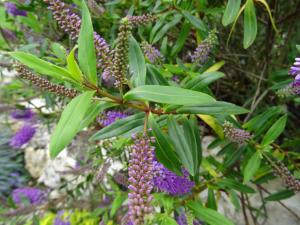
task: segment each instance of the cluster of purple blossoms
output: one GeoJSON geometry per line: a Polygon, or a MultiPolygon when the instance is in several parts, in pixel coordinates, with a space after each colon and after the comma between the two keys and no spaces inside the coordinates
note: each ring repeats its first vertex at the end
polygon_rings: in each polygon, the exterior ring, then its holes
{"type": "MultiPolygon", "coordinates": [[[[73,40],[77,39],[80,31],[81,24],[81,20],[79,16],[72,12],[72,10],[63,2],[59,0],[44,0],[45,3],[49,4],[49,9],[53,12],[53,16],[56,21],[61,28],[67,33],[68,33],[73,40]]],[[[104,39],[98,34],[94,31],[94,41],[97,57],[99,58],[97,66],[101,67],[108,71],[112,68],[112,58],[111,51],[108,45],[104,39]]]]}
{"type": "Polygon", "coordinates": [[[135,26],[140,25],[144,25],[150,22],[152,22],[156,20],[158,18],[154,15],[150,14],[144,14],[146,15],[136,16],[128,16],[126,17],[129,21],[131,25],[135,26]]]}
{"type": "Polygon", "coordinates": [[[191,61],[199,66],[202,66],[207,61],[214,46],[217,42],[217,34],[216,36],[217,31],[215,29],[211,31],[210,30],[208,37],[200,43],[196,49],[191,56],[191,61]]]}
{"type": "Polygon", "coordinates": [[[109,110],[111,111],[107,111],[102,113],[101,114],[97,119],[97,122],[103,127],[105,127],[115,122],[116,120],[126,118],[127,116],[128,115],[120,111],[114,110],[109,110]]]}
{"type": "Polygon", "coordinates": [[[295,60],[294,64],[290,67],[289,74],[290,75],[294,78],[294,81],[289,84],[285,87],[279,90],[278,90],[276,94],[280,97],[286,97],[296,95],[300,95],[300,58],[295,58],[295,60]]]}
{"type": "Polygon", "coordinates": [[[19,120],[23,120],[27,121],[33,119],[33,118],[35,115],[35,113],[30,109],[17,109],[15,110],[10,114],[13,119],[19,120]]]}
{"type": "Polygon", "coordinates": [[[13,148],[17,149],[22,147],[22,146],[30,141],[34,135],[36,131],[36,128],[33,126],[29,124],[25,124],[22,128],[18,130],[10,140],[10,146],[13,148]]]}
{"type": "Polygon", "coordinates": [[[187,225],[191,223],[193,223],[193,225],[201,225],[201,222],[199,220],[191,218],[190,220],[192,221],[189,223],[188,222],[187,215],[183,212],[182,212],[177,216],[175,217],[176,221],[178,224],[179,225],[187,225]]]}
{"type": "Polygon", "coordinates": [[[231,141],[240,144],[242,144],[246,142],[250,139],[252,138],[252,136],[248,131],[241,129],[233,127],[233,125],[229,122],[227,121],[223,124],[225,137],[229,139],[231,141]]]}
{"type": "Polygon", "coordinates": [[[133,225],[139,225],[143,224],[145,216],[149,214],[153,211],[153,207],[150,204],[153,198],[151,194],[153,187],[153,169],[154,151],[154,147],[150,144],[156,141],[155,139],[146,135],[141,136],[135,135],[133,137],[134,143],[131,147],[131,151],[130,156],[128,172],[129,178],[129,184],[128,188],[130,191],[128,195],[128,201],[129,209],[128,213],[129,219],[133,225]]]}
{"type": "Polygon", "coordinates": [[[16,5],[14,3],[10,2],[6,2],[5,4],[4,2],[4,6],[5,6],[8,13],[14,16],[27,16],[27,12],[23,10],[18,9],[16,5]]]}
{"type": "Polygon", "coordinates": [[[189,174],[186,169],[182,169],[183,176],[179,176],[174,173],[166,168],[160,163],[158,161],[154,160],[153,165],[154,175],[154,179],[153,179],[155,187],[160,191],[162,191],[170,194],[175,196],[182,195],[189,193],[194,186],[195,184],[194,182],[190,181],[189,176],[189,174]]]}
{"type": "Polygon", "coordinates": [[[150,62],[154,64],[163,61],[164,58],[163,57],[158,49],[144,41],[143,41],[141,45],[143,51],[145,56],[147,57],[150,62]]]}
{"type": "Polygon", "coordinates": [[[26,199],[29,203],[33,205],[37,205],[42,203],[45,201],[46,197],[46,193],[43,191],[37,188],[29,187],[24,187],[22,188],[18,188],[13,191],[12,194],[13,201],[18,205],[22,205],[23,202],[23,198],[24,200],[26,199]]]}
{"type": "Polygon", "coordinates": [[[0,27],[0,31],[3,37],[7,40],[12,42],[16,42],[17,40],[16,34],[12,31],[8,29],[1,29],[0,27]]]}

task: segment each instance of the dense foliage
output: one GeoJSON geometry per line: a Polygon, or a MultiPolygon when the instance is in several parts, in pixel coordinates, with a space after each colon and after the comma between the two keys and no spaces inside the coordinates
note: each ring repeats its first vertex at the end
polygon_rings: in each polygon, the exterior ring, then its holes
{"type": "Polygon", "coordinates": [[[0,148],[0,187],[1,210],[0,221],[4,224],[87,224],[163,224],[189,224],[232,225],[234,220],[225,216],[220,209],[221,196],[238,211],[242,211],[245,224],[260,224],[268,215],[266,205],[272,201],[277,201],[300,222],[300,217],[280,201],[295,196],[300,190],[300,143],[299,118],[300,70],[299,45],[299,0],[230,0],[226,1],[202,0],[195,1],[171,0],[100,1],[94,0],[26,0],[0,2],[0,58],[1,86],[0,95],[1,123],[0,148]],[[57,174],[72,174],[71,179],[67,178],[57,181],[59,185],[50,185],[51,173],[36,171],[38,166],[34,164],[33,169],[28,165],[33,151],[36,156],[42,151],[47,152],[40,161],[52,165],[57,174]],[[279,177],[281,182],[276,192],[270,191],[264,186],[279,177]],[[70,161],[76,162],[61,172],[57,167],[70,161]],[[254,207],[249,199],[254,195],[260,196],[254,207]],[[38,137],[51,136],[46,142],[37,143],[38,137]],[[213,141],[205,145],[204,138],[213,135],[213,141]]]}

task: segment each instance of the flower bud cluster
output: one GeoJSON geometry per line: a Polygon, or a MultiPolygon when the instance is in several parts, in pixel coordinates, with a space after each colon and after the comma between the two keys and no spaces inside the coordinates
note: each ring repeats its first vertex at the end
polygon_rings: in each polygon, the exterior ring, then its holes
{"type": "Polygon", "coordinates": [[[146,56],[151,63],[155,64],[160,62],[163,61],[164,58],[163,57],[158,49],[144,41],[143,41],[141,45],[143,51],[145,56],[146,56]]]}
{"type": "Polygon", "coordinates": [[[236,128],[230,123],[226,121],[223,125],[225,137],[231,141],[240,144],[242,144],[246,142],[253,137],[252,136],[249,132],[248,132],[242,129],[236,128]]]}
{"type": "Polygon", "coordinates": [[[158,18],[154,15],[150,14],[144,14],[146,15],[136,16],[127,16],[127,18],[132,26],[145,25],[148,23],[155,21],[158,18]]]}

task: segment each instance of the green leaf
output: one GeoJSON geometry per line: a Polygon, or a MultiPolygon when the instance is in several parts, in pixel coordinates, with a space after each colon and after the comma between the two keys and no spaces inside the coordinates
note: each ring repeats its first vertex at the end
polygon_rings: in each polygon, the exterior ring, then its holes
{"type": "Polygon", "coordinates": [[[166,214],[163,214],[160,219],[160,221],[159,225],[178,225],[178,224],[173,218],[166,214]]]}
{"type": "Polygon", "coordinates": [[[226,178],[222,180],[217,183],[220,187],[233,189],[244,193],[255,193],[255,190],[248,186],[244,185],[237,181],[232,179],[226,178]]]}
{"type": "Polygon", "coordinates": [[[182,127],[180,127],[172,116],[168,116],[168,124],[169,134],[173,143],[173,145],[178,156],[184,166],[193,177],[196,174],[192,150],[195,150],[191,148],[193,146],[190,146],[186,136],[184,135],[189,135],[183,131],[182,127]]]}
{"type": "Polygon", "coordinates": [[[100,140],[104,139],[118,136],[128,132],[134,129],[139,126],[142,126],[144,122],[145,118],[145,113],[140,113],[121,119],[117,120],[113,123],[103,128],[92,136],[90,140],[94,141],[96,140],[100,140]]]}
{"type": "Polygon", "coordinates": [[[194,16],[189,12],[184,10],[185,11],[182,11],[183,14],[185,18],[189,20],[191,24],[197,28],[198,29],[202,31],[206,31],[207,30],[205,24],[198,18],[194,16]]]}
{"type": "Polygon", "coordinates": [[[222,23],[225,27],[226,26],[233,22],[237,16],[240,8],[241,2],[241,0],[229,0],[226,6],[226,8],[222,19],[222,23]]]}
{"type": "Polygon", "coordinates": [[[9,54],[14,58],[19,61],[23,64],[32,69],[36,72],[41,74],[50,76],[55,78],[59,80],[67,80],[72,81],[72,75],[64,68],[55,65],[51,63],[38,58],[37,56],[28,53],[22,52],[13,52],[9,54]]]}
{"type": "Polygon", "coordinates": [[[156,43],[157,42],[163,37],[164,37],[168,30],[175,26],[178,22],[179,23],[182,17],[182,16],[178,14],[174,16],[172,21],[164,25],[157,33],[154,38],[152,43],[156,43]]]}
{"type": "Polygon", "coordinates": [[[247,113],[248,111],[247,109],[237,106],[231,103],[219,101],[214,101],[212,102],[200,104],[196,104],[189,106],[183,106],[176,110],[179,113],[202,114],[209,115],[218,115],[216,114],[222,115],[241,114],[247,113]]]}
{"type": "Polygon", "coordinates": [[[272,16],[271,10],[266,0],[256,0],[259,2],[263,4],[269,15],[269,17],[271,21],[271,22],[273,29],[276,31],[277,35],[279,31],[278,31],[276,27],[274,18],[272,16]]]}
{"type": "Polygon", "coordinates": [[[216,71],[214,72],[209,72],[201,74],[198,76],[187,82],[184,87],[187,89],[189,89],[199,91],[210,84],[211,83],[218,79],[219,79],[225,76],[224,73],[216,71]]]}
{"type": "Polygon", "coordinates": [[[182,25],[182,27],[180,31],[179,36],[175,44],[172,49],[171,54],[171,56],[175,56],[178,52],[179,53],[181,49],[182,49],[189,34],[191,27],[190,23],[186,22],[182,25]]]}
{"type": "Polygon", "coordinates": [[[245,168],[244,173],[244,181],[242,182],[247,183],[251,179],[259,168],[261,163],[261,156],[259,152],[255,152],[251,157],[248,162],[245,168]]]}
{"type": "Polygon", "coordinates": [[[182,105],[201,104],[210,102],[214,101],[213,97],[203,93],[177,87],[166,86],[154,85],[146,85],[144,86],[140,86],[128,92],[124,95],[124,100],[138,100],[151,101],[155,102],[162,103],[177,105],[182,105]]]}
{"type": "Polygon", "coordinates": [[[295,195],[295,193],[291,190],[282,190],[271,194],[264,199],[267,201],[278,201],[289,198],[295,195]]]}
{"type": "Polygon", "coordinates": [[[152,130],[154,137],[155,135],[157,148],[155,150],[155,154],[158,160],[167,168],[172,171],[173,171],[178,174],[181,174],[181,166],[176,155],[174,148],[170,139],[165,133],[164,134],[155,120],[152,115],[150,115],[149,120],[149,124],[152,129],[152,130]]]}
{"type": "Polygon", "coordinates": [[[129,69],[133,74],[132,78],[133,80],[134,86],[138,86],[145,85],[146,81],[146,68],[145,59],[142,51],[137,41],[131,36],[129,40],[129,69]]]}
{"type": "Polygon", "coordinates": [[[66,50],[61,44],[57,43],[52,43],[51,46],[51,48],[53,52],[56,56],[57,57],[63,62],[65,63],[66,57],[67,55],[66,50]]]}
{"type": "Polygon", "coordinates": [[[85,115],[91,104],[91,100],[94,93],[94,91],[87,91],[73,99],[66,107],[62,113],[61,117],[51,137],[50,144],[50,155],[52,159],[57,156],[71,141],[78,132],[82,121],[85,115]]]}
{"type": "Polygon", "coordinates": [[[192,201],[194,202],[189,202],[186,204],[188,208],[192,211],[197,218],[211,225],[234,225],[231,221],[216,211],[212,209],[210,209],[203,207],[200,203],[196,202],[192,201]]]}
{"type": "Polygon", "coordinates": [[[262,141],[262,145],[268,145],[275,141],[280,135],[284,130],[287,120],[287,115],[284,115],[278,119],[271,127],[267,132],[262,141]]]}
{"type": "Polygon", "coordinates": [[[89,11],[87,6],[84,0],[82,0],[82,20],[78,41],[78,56],[80,68],[81,68],[84,74],[87,78],[92,84],[97,85],[97,81],[96,60],[96,56],[94,44],[94,36],[93,27],[89,11]]]}
{"type": "Polygon", "coordinates": [[[217,210],[217,205],[214,192],[213,190],[209,188],[208,190],[208,194],[207,207],[212,209],[217,210]]]}
{"type": "Polygon", "coordinates": [[[162,85],[167,86],[169,85],[168,82],[163,76],[158,69],[154,66],[150,64],[147,64],[147,69],[146,84],[149,85],[162,85]]]}
{"type": "Polygon", "coordinates": [[[115,103],[109,102],[93,102],[87,111],[86,115],[85,115],[83,120],[81,121],[80,130],[81,130],[86,127],[95,120],[96,116],[101,112],[108,108],[110,108],[116,105],[115,103]]]}
{"type": "Polygon", "coordinates": [[[257,34],[257,21],[255,9],[254,5],[253,0],[247,0],[245,7],[244,14],[244,33],[243,46],[246,50],[249,46],[251,46],[255,39],[257,34]]]}
{"type": "Polygon", "coordinates": [[[119,208],[120,208],[123,203],[127,198],[127,194],[125,193],[119,192],[114,199],[114,201],[112,202],[110,214],[111,217],[114,217],[115,214],[119,208]]]}
{"type": "Polygon", "coordinates": [[[77,46],[75,46],[69,54],[67,58],[67,66],[69,71],[72,76],[73,79],[78,81],[78,82],[82,83],[83,79],[83,76],[79,67],[75,59],[75,51],[77,48],[77,46]]]}

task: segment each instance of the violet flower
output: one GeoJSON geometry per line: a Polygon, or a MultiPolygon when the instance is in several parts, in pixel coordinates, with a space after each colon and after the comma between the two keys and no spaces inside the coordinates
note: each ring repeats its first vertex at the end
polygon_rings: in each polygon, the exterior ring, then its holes
{"type": "Polygon", "coordinates": [[[5,4],[4,2],[4,6],[5,6],[8,13],[14,16],[27,16],[27,12],[23,10],[18,9],[16,5],[14,3],[10,2],[6,2],[5,4]]]}
{"type": "Polygon", "coordinates": [[[25,187],[21,188],[18,188],[13,191],[12,194],[13,201],[18,205],[22,205],[23,199],[27,199],[31,205],[37,205],[43,203],[43,201],[45,201],[46,196],[45,192],[37,188],[29,187],[25,187]]]}
{"type": "Polygon", "coordinates": [[[300,78],[300,58],[295,58],[295,64],[294,62],[293,66],[290,67],[289,74],[296,78],[296,80],[299,80],[300,78]],[[298,78],[295,77],[299,76],[298,77],[298,78]]]}
{"type": "Polygon", "coordinates": [[[10,114],[13,119],[20,120],[31,120],[35,115],[35,113],[30,109],[17,109],[15,110],[10,114]]]}
{"type": "Polygon", "coordinates": [[[158,49],[144,41],[144,43],[143,41],[141,45],[145,56],[147,57],[150,62],[154,64],[163,61],[164,58],[163,57],[158,49]]]}
{"type": "Polygon", "coordinates": [[[133,225],[139,225],[143,224],[145,216],[154,210],[150,204],[153,198],[151,194],[153,187],[153,169],[154,147],[150,144],[156,140],[152,137],[149,137],[145,135],[141,136],[134,135],[133,137],[134,143],[131,147],[131,151],[130,156],[128,172],[129,178],[129,184],[128,188],[130,191],[128,195],[129,207],[128,216],[133,225]]]}
{"type": "Polygon", "coordinates": [[[163,166],[162,164],[155,160],[154,163],[154,184],[159,191],[165,192],[169,194],[174,196],[183,195],[189,193],[194,185],[195,185],[194,182],[190,181],[189,179],[189,175],[186,169],[182,169],[183,175],[184,176],[179,176],[174,173],[163,166]]]}
{"type": "Polygon", "coordinates": [[[12,31],[8,29],[2,29],[0,28],[1,33],[3,37],[7,40],[12,42],[16,42],[17,40],[16,34],[12,31]]]}
{"type": "Polygon", "coordinates": [[[113,123],[117,120],[122,119],[127,117],[127,114],[123,113],[124,112],[113,110],[109,110],[111,111],[107,111],[102,113],[101,114],[97,119],[97,122],[103,127],[105,127],[113,123]]]}
{"type": "Polygon", "coordinates": [[[11,138],[10,142],[10,146],[13,148],[17,149],[22,147],[22,146],[30,141],[34,135],[36,131],[36,128],[28,124],[25,124],[22,128],[15,133],[15,135],[11,138]]]}
{"type": "Polygon", "coordinates": [[[176,221],[178,224],[179,225],[187,225],[191,223],[192,221],[193,225],[201,225],[202,223],[197,219],[190,218],[190,223],[188,223],[187,215],[183,212],[182,212],[177,216],[175,217],[176,221]]]}
{"type": "Polygon", "coordinates": [[[62,218],[64,211],[59,211],[54,221],[54,224],[52,225],[70,225],[72,224],[68,221],[66,221],[62,218]]]}
{"type": "Polygon", "coordinates": [[[216,31],[215,29],[211,31],[210,30],[209,36],[204,40],[200,43],[194,52],[191,56],[191,61],[199,66],[202,66],[208,59],[213,48],[217,41],[216,31]]]}

